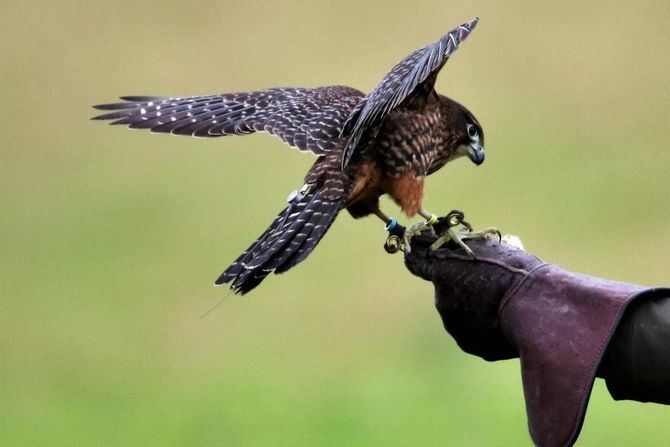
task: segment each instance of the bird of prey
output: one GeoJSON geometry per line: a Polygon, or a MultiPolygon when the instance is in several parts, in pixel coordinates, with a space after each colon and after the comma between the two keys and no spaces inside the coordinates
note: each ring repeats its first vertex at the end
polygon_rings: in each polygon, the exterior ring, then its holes
{"type": "MultiPolygon", "coordinates": [[[[407,237],[434,224],[437,216],[422,209],[424,179],[454,159],[467,155],[477,166],[484,161],[484,135],[478,120],[464,106],[434,90],[435,80],[441,68],[478,23],[476,18],[455,28],[433,43],[411,53],[392,68],[368,95],[346,85],[315,88],[274,88],[252,92],[180,97],[124,96],[121,103],[97,105],[93,107],[108,112],[93,118],[136,129],[149,129],[156,132],[205,137],[240,135],[263,131],[280,138],[290,146],[316,154],[316,160],[305,176],[303,186],[289,196],[288,203],[263,234],[226,269],[215,282],[216,285],[228,284],[237,293],[243,294],[252,290],[272,272],[282,273],[304,260],[310,254],[329,228],[340,211],[345,208],[355,218],[375,214],[385,222],[389,231],[398,223],[379,209],[379,197],[387,193],[408,217],[420,215],[427,220],[414,226],[405,233],[404,248],[408,250],[407,237]]],[[[451,231],[447,237],[462,245],[463,236],[451,231]]]]}

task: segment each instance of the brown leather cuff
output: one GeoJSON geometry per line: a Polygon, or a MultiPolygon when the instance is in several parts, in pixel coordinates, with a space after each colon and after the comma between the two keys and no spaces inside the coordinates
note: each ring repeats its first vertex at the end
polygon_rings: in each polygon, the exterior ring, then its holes
{"type": "Polygon", "coordinates": [[[530,433],[535,443],[542,446],[568,446],[574,443],[580,431],[598,366],[628,304],[635,299],[650,295],[649,288],[572,273],[542,261],[530,253],[490,240],[467,242],[477,258],[472,260],[462,252],[446,249],[430,252],[427,241],[417,240],[412,246],[412,252],[406,256],[406,264],[410,271],[434,283],[436,291],[436,306],[448,331],[465,351],[489,360],[520,357],[522,378],[530,433]]]}
{"type": "Polygon", "coordinates": [[[519,350],[523,385],[530,433],[536,444],[544,446],[568,446],[574,443],[580,431],[598,366],[628,303],[644,291],[643,287],[570,273],[552,265],[543,265],[531,272],[503,300],[500,310],[503,332],[519,350]]]}

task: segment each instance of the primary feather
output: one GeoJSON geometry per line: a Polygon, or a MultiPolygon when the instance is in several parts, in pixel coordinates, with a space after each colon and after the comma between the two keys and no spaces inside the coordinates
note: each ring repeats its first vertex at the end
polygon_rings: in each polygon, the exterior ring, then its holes
{"type": "Polygon", "coordinates": [[[290,146],[319,155],[327,153],[339,138],[344,122],[357,103],[364,97],[363,92],[343,85],[317,88],[276,88],[261,91],[176,98],[166,97],[122,97],[126,102],[93,106],[98,109],[112,111],[92,118],[98,120],[113,120],[112,125],[126,125],[134,129],[148,129],[154,132],[201,137],[217,137],[229,135],[240,135],[256,132],[265,132],[279,137],[290,146]]]}

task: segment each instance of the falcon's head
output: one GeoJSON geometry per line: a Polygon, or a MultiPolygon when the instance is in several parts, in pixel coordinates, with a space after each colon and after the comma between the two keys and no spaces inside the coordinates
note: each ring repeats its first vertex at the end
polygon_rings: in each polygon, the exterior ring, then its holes
{"type": "Polygon", "coordinates": [[[483,131],[477,121],[473,119],[472,121],[466,124],[465,129],[467,136],[467,140],[458,148],[463,147],[467,152],[467,154],[471,161],[477,165],[483,164],[485,158],[484,139],[483,131]]]}
{"type": "Polygon", "coordinates": [[[443,97],[443,103],[448,101],[449,105],[449,113],[446,114],[448,123],[449,131],[452,135],[452,141],[455,141],[455,152],[453,158],[458,158],[462,156],[468,156],[473,163],[479,165],[483,163],[485,158],[484,141],[484,134],[481,126],[478,121],[470,111],[460,104],[448,98],[443,97]]]}

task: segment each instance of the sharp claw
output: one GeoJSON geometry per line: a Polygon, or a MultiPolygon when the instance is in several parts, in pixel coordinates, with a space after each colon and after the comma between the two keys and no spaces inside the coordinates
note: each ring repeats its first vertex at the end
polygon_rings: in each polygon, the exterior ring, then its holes
{"type": "Polygon", "coordinates": [[[424,222],[420,222],[413,225],[405,231],[403,235],[403,239],[402,250],[406,253],[411,253],[411,238],[426,233],[424,232],[431,231],[434,235],[433,224],[437,221],[437,217],[433,219],[427,220],[424,222]]]}
{"type": "Polygon", "coordinates": [[[430,247],[431,252],[437,250],[450,241],[452,241],[465,251],[468,255],[474,258],[474,254],[470,248],[464,243],[464,239],[467,239],[467,233],[461,233],[451,228],[449,228],[445,233],[438,238],[430,247]]]}
{"type": "Polygon", "coordinates": [[[489,228],[479,232],[472,232],[470,225],[464,225],[468,232],[458,231],[452,227],[447,229],[430,247],[431,251],[435,251],[437,250],[450,241],[452,241],[465,251],[470,257],[475,258],[473,251],[465,244],[464,240],[469,239],[477,239],[486,238],[493,234],[495,234],[500,240],[501,236],[500,231],[495,228],[489,228]]]}
{"type": "Polygon", "coordinates": [[[474,258],[474,254],[470,248],[466,245],[464,241],[465,237],[459,237],[459,236],[454,230],[450,229],[448,230],[451,234],[451,239],[455,241],[467,254],[473,258],[474,258]]]}
{"type": "MultiPolygon", "coordinates": [[[[466,252],[467,255],[474,259],[475,256],[472,250],[465,244],[464,240],[486,238],[495,234],[501,243],[503,234],[496,228],[488,228],[482,231],[474,232],[472,226],[462,218],[465,216],[459,211],[453,211],[446,216],[448,227],[429,248],[432,251],[436,251],[450,241],[452,241],[466,252]],[[466,231],[460,231],[455,228],[460,225],[466,231]]],[[[390,253],[394,253],[400,250],[406,253],[411,253],[411,238],[430,230],[434,236],[435,232],[433,226],[439,221],[432,215],[423,222],[417,223],[406,229],[400,226],[387,240],[384,248],[390,253]]],[[[392,218],[393,225],[386,227],[391,234],[392,228],[396,228],[397,222],[392,218]]]]}
{"type": "Polygon", "coordinates": [[[501,242],[502,238],[501,232],[495,227],[491,227],[477,232],[471,232],[464,235],[463,239],[480,239],[490,237],[488,236],[495,235],[501,242]]]}

